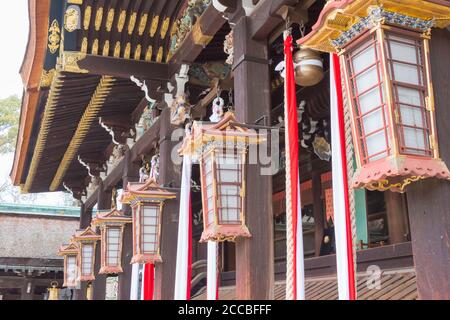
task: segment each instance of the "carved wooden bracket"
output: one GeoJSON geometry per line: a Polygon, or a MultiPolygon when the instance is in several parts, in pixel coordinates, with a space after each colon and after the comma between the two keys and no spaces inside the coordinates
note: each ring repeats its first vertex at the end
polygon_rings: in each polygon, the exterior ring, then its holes
{"type": "Polygon", "coordinates": [[[127,144],[127,140],[135,137],[135,131],[133,126],[129,120],[123,120],[123,117],[99,117],[99,124],[111,135],[113,143],[116,145],[123,145],[127,144]]]}

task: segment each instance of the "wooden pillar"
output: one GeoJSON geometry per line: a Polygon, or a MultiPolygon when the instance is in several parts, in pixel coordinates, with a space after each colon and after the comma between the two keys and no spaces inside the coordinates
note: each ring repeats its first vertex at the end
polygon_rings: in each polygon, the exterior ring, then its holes
{"type": "MultiPolygon", "coordinates": [[[[94,270],[96,278],[93,284],[93,300],[105,300],[106,290],[106,280],[107,276],[99,273],[101,266],[101,243],[98,241],[95,254],[95,263],[94,270]]],[[[97,210],[107,210],[111,209],[111,204],[112,190],[105,190],[102,182],[99,184],[98,193],[97,210]]]]}
{"type": "MultiPolygon", "coordinates": [[[[83,203],[80,209],[80,229],[85,229],[89,226],[90,226],[92,219],[92,208],[86,208],[84,204],[83,203]]],[[[85,300],[87,299],[86,295],[87,291],[87,282],[82,281],[80,285],[80,289],[74,290],[74,299],[72,300],[85,300]]]]}
{"type": "Polygon", "coordinates": [[[389,233],[389,244],[395,244],[402,243],[408,241],[409,235],[409,230],[407,212],[407,207],[405,195],[401,194],[392,192],[385,192],[384,195],[386,207],[388,227],[389,233]]]}
{"type": "Polygon", "coordinates": [[[321,175],[320,171],[315,170],[313,166],[312,177],[312,184],[313,200],[313,204],[315,228],[315,255],[316,257],[320,256],[320,251],[324,236],[325,221],[325,217],[323,208],[322,193],[322,186],[321,175]]]}
{"type": "MultiPolygon", "coordinates": [[[[261,176],[260,165],[247,165],[246,188],[246,221],[253,238],[247,239],[238,239],[236,245],[236,285],[237,299],[246,300],[262,300],[273,299],[274,293],[274,226],[272,204],[272,176],[261,176]]],[[[271,105],[268,44],[264,42],[253,41],[250,37],[249,19],[245,16],[239,18],[234,29],[234,79],[236,114],[238,121],[252,124],[263,116],[270,116],[271,105]]]]}
{"type": "MultiPolygon", "coordinates": [[[[178,221],[179,207],[179,198],[176,199],[169,200],[165,203],[162,218],[161,243],[161,255],[163,262],[155,265],[155,300],[174,300],[175,275],[177,248],[178,221]]],[[[178,143],[171,141],[171,136],[172,130],[170,122],[170,111],[167,107],[161,114],[160,143],[160,162],[159,183],[168,186],[180,188],[181,182],[181,166],[173,163],[171,157],[172,152],[178,143]]]]}
{"type": "MultiPolygon", "coordinates": [[[[132,275],[132,265],[130,264],[133,253],[132,224],[127,224],[124,229],[122,253],[122,263],[123,273],[118,275],[118,300],[130,300],[130,295],[132,275]]],[[[139,182],[139,165],[130,161],[130,152],[128,149],[125,155],[125,163],[122,181],[124,190],[126,188],[129,182],[139,182]]],[[[131,207],[128,205],[123,205],[122,210],[126,215],[131,216],[131,207]]]]}
{"type": "MultiPolygon", "coordinates": [[[[407,198],[414,260],[419,298],[424,299],[437,299],[450,300],[450,237],[449,233],[450,227],[450,182],[442,180],[429,179],[421,182],[413,183],[407,188],[407,198]]],[[[447,68],[441,66],[447,62],[450,55],[450,31],[446,29],[433,29],[430,47],[432,74],[435,96],[435,105],[440,152],[440,156],[449,167],[450,163],[450,126],[447,125],[450,118],[450,109],[448,105],[450,98],[450,91],[448,87],[450,80],[450,74],[447,68]]]]}

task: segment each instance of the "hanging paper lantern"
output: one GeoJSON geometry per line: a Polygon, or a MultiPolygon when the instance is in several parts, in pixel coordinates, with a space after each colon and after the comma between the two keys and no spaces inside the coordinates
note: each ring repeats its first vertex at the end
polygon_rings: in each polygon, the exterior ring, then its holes
{"type": "Polygon", "coordinates": [[[98,211],[96,217],[93,221],[92,224],[100,229],[101,239],[101,268],[98,274],[118,274],[123,272],[121,263],[122,259],[123,234],[125,225],[132,222],[132,218],[126,216],[119,210],[114,209],[111,211],[98,211]]]}
{"type": "MultiPolygon", "coordinates": [[[[372,190],[404,192],[406,186],[416,181],[432,177],[443,179],[450,179],[450,173],[446,165],[440,158],[436,120],[433,87],[431,77],[429,41],[431,37],[431,28],[437,24],[435,19],[440,20],[439,27],[445,27],[443,17],[449,16],[450,10],[448,6],[436,4],[431,5],[429,1],[400,1],[386,9],[380,6],[370,6],[370,1],[356,0],[350,6],[348,1],[329,1],[323,10],[320,21],[313,28],[313,32],[299,41],[301,45],[324,51],[336,52],[340,55],[346,86],[346,94],[351,107],[352,133],[356,152],[357,168],[353,178],[353,187],[372,190]]],[[[383,5],[388,0],[380,0],[378,5],[383,5]]]]}
{"type": "Polygon", "coordinates": [[[77,245],[73,242],[69,243],[71,244],[61,246],[59,250],[58,255],[64,257],[64,280],[63,287],[74,288],[79,285],[78,272],[78,259],[79,249],[77,245]]]}
{"type": "Polygon", "coordinates": [[[233,114],[229,111],[220,122],[213,124],[207,124],[200,122],[194,122],[191,135],[187,136],[180,153],[197,157],[200,163],[204,229],[201,239],[202,242],[213,241],[234,241],[238,237],[250,237],[251,235],[246,225],[245,218],[245,203],[246,189],[245,170],[247,163],[247,147],[252,144],[259,144],[262,140],[258,134],[247,129],[239,126],[233,114]]]}
{"type": "Polygon", "coordinates": [[[78,231],[73,238],[73,240],[77,245],[79,249],[78,256],[78,273],[79,281],[91,281],[95,280],[94,269],[96,243],[102,238],[90,227],[86,228],[88,229],[78,231]]]}
{"type": "Polygon", "coordinates": [[[137,263],[142,264],[162,262],[160,251],[161,226],[164,201],[175,198],[176,194],[167,190],[159,186],[154,179],[150,179],[144,183],[129,183],[127,188],[122,197],[122,203],[130,204],[133,212],[133,257],[131,263],[133,264],[137,263]]]}

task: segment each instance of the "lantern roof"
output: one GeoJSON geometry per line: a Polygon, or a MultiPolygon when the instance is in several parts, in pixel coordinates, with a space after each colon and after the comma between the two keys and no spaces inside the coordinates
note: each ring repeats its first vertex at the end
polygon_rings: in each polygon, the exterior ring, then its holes
{"type": "Polygon", "coordinates": [[[242,143],[246,145],[251,144],[258,144],[266,140],[254,130],[248,129],[237,121],[233,112],[228,111],[224,116],[221,121],[215,123],[199,121],[194,121],[191,132],[185,138],[182,146],[179,150],[179,153],[183,155],[197,155],[201,154],[201,150],[208,142],[235,143],[242,143]]]}
{"type": "Polygon", "coordinates": [[[176,194],[167,190],[167,189],[160,186],[154,178],[150,178],[144,183],[129,183],[121,199],[122,203],[133,204],[137,202],[143,202],[164,201],[168,199],[172,199],[176,198],[176,194]]]}
{"type": "Polygon", "coordinates": [[[434,26],[444,28],[450,24],[450,8],[448,1],[438,0],[332,0],[327,2],[319,16],[318,20],[308,35],[298,41],[298,44],[320,51],[329,52],[336,52],[341,42],[353,37],[363,30],[370,28],[374,21],[371,16],[377,8],[380,16],[386,23],[408,27],[412,26],[415,28],[430,28],[434,26]]]}
{"type": "Polygon", "coordinates": [[[97,234],[91,226],[90,226],[86,228],[87,229],[77,231],[73,238],[74,241],[78,242],[93,241],[97,241],[101,239],[101,236],[97,234]]]}
{"type": "Polygon", "coordinates": [[[78,251],[79,249],[75,242],[71,242],[70,244],[66,244],[61,246],[58,251],[58,255],[60,256],[73,255],[78,254],[78,251]]]}
{"type": "Polygon", "coordinates": [[[113,210],[99,211],[96,213],[96,217],[93,219],[92,224],[94,226],[98,226],[112,224],[123,224],[130,223],[132,222],[132,218],[127,216],[121,211],[116,209],[111,209],[113,210]]]}

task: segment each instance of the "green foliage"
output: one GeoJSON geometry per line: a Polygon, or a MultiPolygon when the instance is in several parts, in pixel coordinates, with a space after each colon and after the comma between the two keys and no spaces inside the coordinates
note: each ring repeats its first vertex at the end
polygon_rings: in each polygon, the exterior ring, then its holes
{"type": "Polygon", "coordinates": [[[0,100],[0,154],[3,154],[13,152],[15,148],[18,131],[20,114],[20,109],[21,103],[20,99],[16,96],[11,96],[7,98],[0,100]]]}

